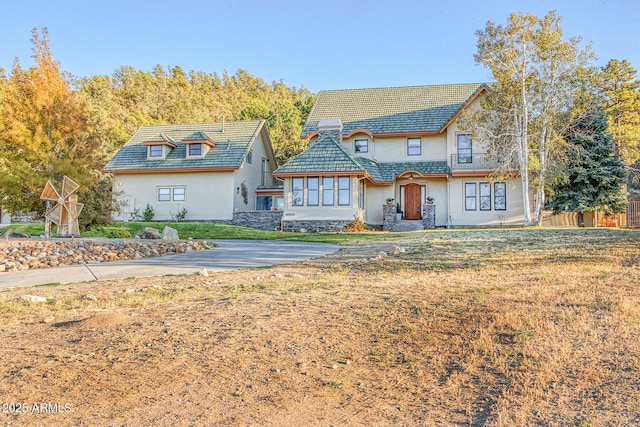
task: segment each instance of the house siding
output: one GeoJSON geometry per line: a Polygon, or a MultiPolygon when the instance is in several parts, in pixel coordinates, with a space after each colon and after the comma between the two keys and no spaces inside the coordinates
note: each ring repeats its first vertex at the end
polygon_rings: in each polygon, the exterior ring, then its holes
{"type": "Polygon", "coordinates": [[[262,183],[262,159],[265,158],[269,160],[268,172],[273,172],[273,159],[270,159],[265,147],[264,141],[265,139],[263,130],[256,138],[250,149],[252,153],[252,162],[248,163],[246,157],[240,168],[236,172],[234,176],[234,191],[233,212],[252,211],[256,209],[256,190],[262,183]],[[243,183],[246,187],[247,191],[247,203],[245,203],[242,193],[242,187],[243,183]]]}
{"type": "Polygon", "coordinates": [[[491,182],[485,177],[461,177],[459,178],[451,178],[450,183],[449,216],[450,226],[456,227],[469,226],[521,226],[524,222],[521,182],[519,178],[500,181],[506,183],[506,210],[494,210],[494,191],[493,184],[491,184],[492,190],[491,210],[483,211],[479,209],[469,211],[465,210],[465,206],[464,187],[465,183],[470,183],[491,182]]]}
{"type": "Polygon", "coordinates": [[[188,210],[185,220],[197,221],[218,220],[233,220],[234,193],[234,172],[229,172],[171,173],[141,174],[119,174],[115,176],[113,190],[119,203],[128,202],[119,213],[114,214],[114,220],[129,221],[130,213],[137,209],[141,216],[147,204],[154,209],[154,220],[163,221],[170,221],[184,208],[188,210]],[[185,201],[172,201],[162,202],[158,201],[157,191],[158,187],[184,187],[186,195],[185,201]]]}

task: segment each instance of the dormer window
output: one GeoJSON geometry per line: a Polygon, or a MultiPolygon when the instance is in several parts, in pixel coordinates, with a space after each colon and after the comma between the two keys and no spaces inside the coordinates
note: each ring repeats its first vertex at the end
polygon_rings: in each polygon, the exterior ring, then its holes
{"type": "Polygon", "coordinates": [[[182,143],[187,147],[186,156],[188,158],[201,158],[205,157],[211,148],[215,147],[215,143],[205,132],[197,131],[182,140],[182,143]]]}
{"type": "Polygon", "coordinates": [[[176,147],[173,141],[168,136],[161,134],[149,141],[145,141],[144,143],[147,147],[147,159],[154,160],[160,160],[164,159],[171,149],[176,147]]]}
{"type": "Polygon", "coordinates": [[[161,145],[151,145],[153,146],[149,146],[149,150],[148,155],[151,158],[162,158],[163,156],[163,146],[161,145]]]}
{"type": "Polygon", "coordinates": [[[191,156],[195,156],[199,157],[202,156],[202,144],[200,143],[190,143],[192,144],[188,144],[188,155],[191,156]]]}
{"type": "Polygon", "coordinates": [[[356,139],[355,142],[355,153],[368,153],[369,149],[368,144],[368,139],[356,139]]]}

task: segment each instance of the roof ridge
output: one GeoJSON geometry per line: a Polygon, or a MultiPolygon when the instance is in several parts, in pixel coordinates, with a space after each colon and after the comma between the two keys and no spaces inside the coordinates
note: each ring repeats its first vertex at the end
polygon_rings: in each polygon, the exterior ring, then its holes
{"type": "Polygon", "coordinates": [[[332,89],[320,90],[319,93],[324,92],[334,92],[353,91],[376,90],[397,89],[420,88],[438,87],[453,86],[468,86],[477,85],[475,86],[489,85],[491,82],[469,82],[467,83],[445,83],[439,84],[417,85],[386,86],[374,87],[354,88],[332,89]]]}

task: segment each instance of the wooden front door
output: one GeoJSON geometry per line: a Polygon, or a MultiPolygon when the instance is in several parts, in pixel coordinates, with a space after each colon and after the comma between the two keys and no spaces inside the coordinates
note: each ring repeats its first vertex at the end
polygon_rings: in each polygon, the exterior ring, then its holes
{"type": "Polygon", "coordinates": [[[404,219],[409,220],[421,220],[421,186],[417,184],[409,184],[404,187],[404,219]]]}

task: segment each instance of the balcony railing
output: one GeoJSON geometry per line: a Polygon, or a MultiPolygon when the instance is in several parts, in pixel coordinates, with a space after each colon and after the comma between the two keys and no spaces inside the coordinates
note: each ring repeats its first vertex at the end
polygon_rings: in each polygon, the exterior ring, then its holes
{"type": "Polygon", "coordinates": [[[451,154],[451,171],[460,170],[473,171],[496,170],[505,165],[504,162],[498,161],[494,156],[479,152],[468,153],[463,153],[451,154]]]}

